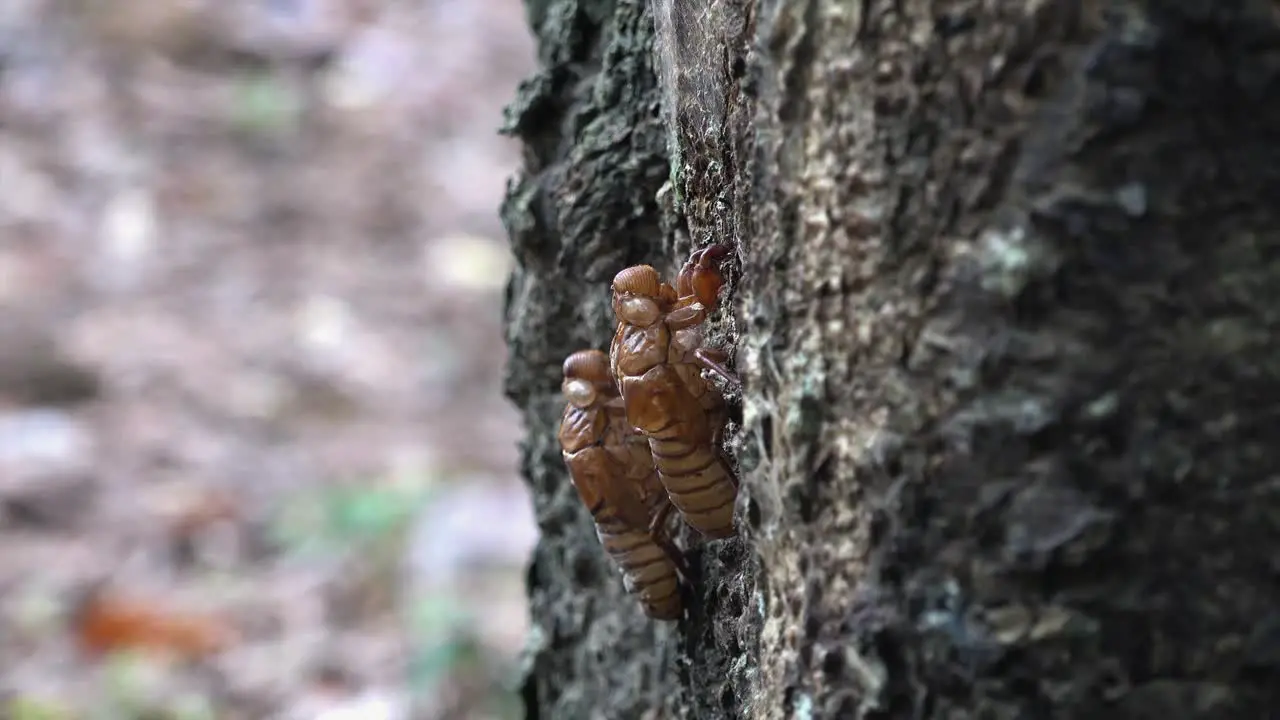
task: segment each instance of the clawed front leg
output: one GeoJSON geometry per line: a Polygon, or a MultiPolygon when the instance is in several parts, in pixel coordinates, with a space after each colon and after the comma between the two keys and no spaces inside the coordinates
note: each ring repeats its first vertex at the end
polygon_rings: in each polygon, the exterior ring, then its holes
{"type": "Polygon", "coordinates": [[[667,314],[664,320],[669,330],[675,332],[698,325],[705,321],[707,316],[705,307],[699,301],[679,308],[667,314]]]}
{"type": "Polygon", "coordinates": [[[725,366],[729,356],[724,351],[710,348],[698,348],[694,350],[694,356],[704,367],[720,376],[735,389],[740,390],[742,386],[740,378],[725,366]]]}
{"type": "Polygon", "coordinates": [[[655,543],[659,545],[670,558],[676,567],[678,573],[687,583],[691,582],[691,573],[685,556],[673,542],[666,528],[666,524],[674,507],[669,498],[664,497],[658,510],[650,524],[649,533],[655,543]]]}
{"type": "Polygon", "coordinates": [[[693,253],[680,272],[677,281],[677,292],[681,297],[694,296],[709,310],[714,309],[719,291],[723,283],[723,278],[715,264],[728,255],[730,251],[728,247],[721,245],[711,245],[693,253]]]}

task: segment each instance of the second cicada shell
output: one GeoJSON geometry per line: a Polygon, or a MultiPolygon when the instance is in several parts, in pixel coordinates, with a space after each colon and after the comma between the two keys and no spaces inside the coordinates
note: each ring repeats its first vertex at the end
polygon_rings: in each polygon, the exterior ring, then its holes
{"type": "Polygon", "coordinates": [[[593,516],[598,536],[606,552],[621,569],[626,589],[639,600],[648,616],[661,620],[677,620],[682,612],[679,584],[680,556],[665,534],[664,524],[670,504],[656,475],[647,442],[630,428],[611,375],[607,355],[599,350],[582,350],[567,357],[563,366],[563,391],[567,401],[559,432],[561,451],[578,494],[593,516]]]}

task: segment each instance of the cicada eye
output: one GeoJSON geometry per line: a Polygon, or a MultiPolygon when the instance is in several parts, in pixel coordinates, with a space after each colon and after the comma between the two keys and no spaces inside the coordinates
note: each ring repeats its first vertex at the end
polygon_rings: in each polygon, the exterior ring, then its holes
{"type": "Polygon", "coordinates": [[[595,402],[597,395],[595,387],[590,383],[581,379],[570,379],[563,382],[562,390],[569,403],[579,408],[587,408],[595,402]]]}
{"type": "Polygon", "coordinates": [[[623,299],[619,305],[620,319],[630,324],[642,327],[647,327],[657,322],[660,316],[660,309],[654,300],[644,297],[631,296],[623,299]]]}

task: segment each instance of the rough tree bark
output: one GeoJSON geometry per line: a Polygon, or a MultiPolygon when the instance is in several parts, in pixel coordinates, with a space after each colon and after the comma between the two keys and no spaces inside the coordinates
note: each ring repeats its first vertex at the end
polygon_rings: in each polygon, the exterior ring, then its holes
{"type": "Polygon", "coordinates": [[[527,145],[526,162],[503,210],[519,265],[509,291],[510,394],[527,419],[524,465],[544,535],[528,574],[535,629],[524,688],[529,718],[1265,718],[1280,697],[1280,444],[1268,441],[1280,416],[1280,54],[1276,6],[1262,0],[654,0],[529,0],[543,68],[519,91],[508,126],[527,145]],[[645,619],[602,554],[557,452],[559,362],[572,349],[607,346],[609,278],[622,266],[643,260],[669,270],[693,248],[714,241],[734,246],[727,309],[711,322],[746,382],[729,446],[743,479],[737,539],[708,544],[683,534],[701,576],[686,620],[668,627],[645,619]]]}

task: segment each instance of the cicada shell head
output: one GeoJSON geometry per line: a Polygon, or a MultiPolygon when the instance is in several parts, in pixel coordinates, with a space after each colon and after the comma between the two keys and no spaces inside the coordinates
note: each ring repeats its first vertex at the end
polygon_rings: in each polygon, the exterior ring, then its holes
{"type": "Polygon", "coordinates": [[[637,265],[625,269],[616,274],[612,284],[612,291],[615,296],[627,294],[657,299],[660,295],[662,283],[659,273],[650,265],[637,265]]]}
{"type": "Polygon", "coordinates": [[[609,356],[601,350],[590,349],[575,352],[566,357],[562,368],[563,376],[567,379],[578,379],[585,380],[594,384],[612,384],[609,366],[609,356]]]}
{"type": "Polygon", "coordinates": [[[607,354],[599,350],[580,350],[568,356],[562,366],[563,377],[562,390],[569,403],[579,408],[587,408],[593,406],[599,399],[606,399],[617,394],[610,367],[610,360],[607,354]]]}
{"type": "Polygon", "coordinates": [[[619,322],[642,327],[651,326],[661,318],[665,299],[663,289],[665,285],[655,269],[647,265],[639,265],[624,269],[615,276],[612,286],[613,298],[612,302],[615,315],[619,322]]]}

